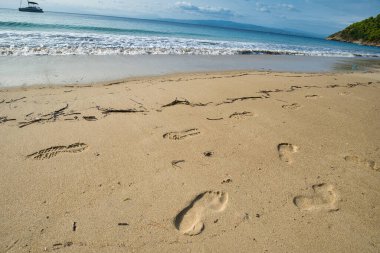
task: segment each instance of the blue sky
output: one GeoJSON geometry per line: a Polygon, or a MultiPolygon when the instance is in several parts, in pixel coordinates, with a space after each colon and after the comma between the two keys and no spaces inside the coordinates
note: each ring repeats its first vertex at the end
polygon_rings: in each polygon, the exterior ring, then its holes
{"type": "MultiPolygon", "coordinates": [[[[81,13],[88,13],[119,16],[146,18],[171,18],[175,19],[214,20],[225,20],[251,24],[284,29],[290,29],[303,31],[325,35],[330,34],[339,30],[354,22],[376,15],[380,12],[380,0],[287,0],[282,1],[278,0],[187,0],[75,0],[37,0],[45,10],[81,13]]],[[[17,8],[19,4],[19,0],[0,0],[0,7],[7,8],[17,8]]]]}

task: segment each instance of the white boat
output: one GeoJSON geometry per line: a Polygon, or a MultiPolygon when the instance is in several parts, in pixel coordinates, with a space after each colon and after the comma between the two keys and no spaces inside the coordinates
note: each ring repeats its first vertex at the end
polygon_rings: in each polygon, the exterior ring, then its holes
{"type": "Polygon", "coordinates": [[[20,2],[20,6],[19,11],[24,12],[30,12],[43,13],[43,9],[40,8],[37,2],[28,1],[28,6],[26,7],[21,7],[22,3],[22,0],[20,2]]]}

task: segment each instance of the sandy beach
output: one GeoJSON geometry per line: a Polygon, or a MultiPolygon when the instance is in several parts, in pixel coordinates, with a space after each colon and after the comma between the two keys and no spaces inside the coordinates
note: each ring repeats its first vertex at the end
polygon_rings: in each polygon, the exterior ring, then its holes
{"type": "Polygon", "coordinates": [[[0,89],[0,171],[0,252],[380,252],[380,72],[332,73],[293,73],[257,71],[179,74],[156,77],[137,78],[116,82],[92,85],[38,86],[0,89]]]}

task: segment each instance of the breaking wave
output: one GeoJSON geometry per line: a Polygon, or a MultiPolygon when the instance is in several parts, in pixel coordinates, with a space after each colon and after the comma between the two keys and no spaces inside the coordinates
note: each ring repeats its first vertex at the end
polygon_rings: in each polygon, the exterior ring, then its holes
{"type": "MultiPolygon", "coordinates": [[[[78,32],[58,31],[34,31],[6,30],[0,31],[0,56],[18,56],[41,55],[146,55],[150,54],[179,55],[238,55],[261,54],[290,55],[320,56],[343,57],[380,57],[380,53],[361,50],[338,49],[329,47],[296,45],[276,43],[246,42],[214,40],[208,40],[167,36],[167,34],[153,32],[147,36],[131,35],[131,31],[146,34],[148,31],[132,30],[128,30],[128,35],[122,34],[117,34],[127,30],[114,28],[111,32],[109,28],[81,26],[79,28],[87,32],[78,32]],[[96,33],[102,31],[106,33],[96,33]]],[[[14,23],[14,26],[28,26],[30,23],[4,22],[0,22],[0,27],[5,26],[9,29],[14,23]]],[[[61,31],[66,25],[43,25],[49,26],[53,29],[59,26],[61,31]]]]}

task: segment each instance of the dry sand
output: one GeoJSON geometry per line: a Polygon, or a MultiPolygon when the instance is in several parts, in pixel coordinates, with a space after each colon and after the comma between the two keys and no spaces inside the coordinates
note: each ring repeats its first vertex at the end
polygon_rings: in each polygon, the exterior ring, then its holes
{"type": "Polygon", "coordinates": [[[0,219],[0,252],[282,252],[380,252],[380,73],[305,74],[257,72],[184,74],[81,87],[76,86],[15,88],[0,91],[0,117],[0,134],[1,138],[0,219]]]}

